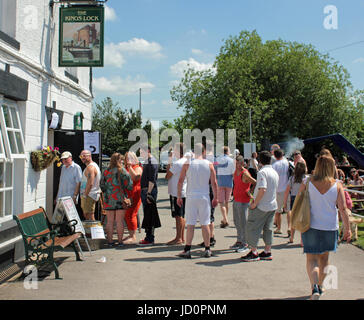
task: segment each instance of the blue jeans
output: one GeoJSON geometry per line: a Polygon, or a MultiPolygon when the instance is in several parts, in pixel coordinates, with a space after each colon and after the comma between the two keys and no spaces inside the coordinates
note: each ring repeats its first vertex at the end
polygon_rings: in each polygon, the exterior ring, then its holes
{"type": "MultiPolygon", "coordinates": [[[[150,242],[154,242],[154,227],[148,227],[146,228],[145,229],[146,235],[145,240],[150,242]]],[[[145,208],[147,204],[147,189],[142,189],[141,192],[141,199],[143,207],[143,211],[145,211],[145,208]]],[[[151,195],[155,200],[156,202],[157,200],[157,198],[158,190],[156,186],[152,189],[151,195]]]]}

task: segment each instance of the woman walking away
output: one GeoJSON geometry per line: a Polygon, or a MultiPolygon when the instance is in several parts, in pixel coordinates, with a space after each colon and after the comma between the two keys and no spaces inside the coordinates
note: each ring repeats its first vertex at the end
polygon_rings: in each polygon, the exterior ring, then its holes
{"type": "MultiPolygon", "coordinates": [[[[307,172],[307,168],[304,162],[297,162],[296,166],[295,167],[293,175],[289,178],[289,180],[284,196],[284,211],[288,210],[287,209],[287,203],[290,193],[290,208],[292,209],[296,197],[299,189],[301,185],[304,181],[307,176],[306,174],[307,172]]],[[[294,235],[295,230],[291,227],[291,218],[292,214],[291,211],[288,211],[288,218],[289,224],[287,234],[288,232],[289,239],[290,237],[289,243],[293,243],[294,235]]]]}
{"type": "Polygon", "coordinates": [[[114,222],[116,222],[117,233],[118,237],[118,244],[121,248],[123,244],[122,240],[123,238],[124,226],[123,222],[125,214],[125,210],[123,207],[123,202],[127,197],[126,190],[132,190],[132,181],[129,175],[123,166],[123,156],[118,153],[114,153],[111,157],[109,166],[103,173],[100,186],[104,194],[104,208],[107,213],[107,224],[106,229],[108,245],[110,247],[114,246],[113,239],[114,222]]]}
{"type": "Polygon", "coordinates": [[[133,182],[133,187],[131,191],[127,191],[128,195],[132,202],[132,206],[126,210],[125,218],[129,232],[129,236],[123,239],[123,244],[131,244],[136,243],[136,232],[138,225],[137,221],[137,216],[139,208],[141,204],[141,192],[140,181],[142,173],[142,168],[139,164],[139,161],[134,152],[127,152],[125,155],[125,161],[126,169],[130,176],[133,182]]]}
{"type": "Polygon", "coordinates": [[[304,192],[305,188],[308,188],[311,214],[310,227],[306,232],[302,233],[303,247],[306,254],[306,267],[312,290],[311,300],[318,300],[323,292],[323,284],[325,277],[325,269],[328,265],[329,251],[336,251],[337,245],[339,227],[337,205],[343,221],[344,229],[344,235],[343,239],[350,243],[351,233],[349,225],[349,218],[346,209],[344,190],[341,183],[337,182],[334,177],[336,170],[334,158],[327,156],[320,156],[317,160],[315,165],[314,174],[306,183],[302,183],[298,193],[304,192]]]}

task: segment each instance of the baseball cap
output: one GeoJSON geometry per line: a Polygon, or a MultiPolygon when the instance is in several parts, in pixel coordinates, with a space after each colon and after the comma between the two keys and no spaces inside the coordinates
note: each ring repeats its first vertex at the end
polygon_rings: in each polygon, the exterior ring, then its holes
{"type": "Polygon", "coordinates": [[[61,154],[61,159],[66,159],[73,156],[72,155],[70,152],[66,151],[61,154]]]}

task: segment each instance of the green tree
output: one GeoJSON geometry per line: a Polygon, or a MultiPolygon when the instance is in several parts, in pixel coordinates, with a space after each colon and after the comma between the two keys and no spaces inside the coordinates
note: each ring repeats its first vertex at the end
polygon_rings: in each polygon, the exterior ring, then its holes
{"type": "Polygon", "coordinates": [[[249,110],[252,109],[253,141],[257,142],[258,150],[268,141],[272,143],[282,141],[288,136],[297,137],[302,139],[336,133],[341,133],[355,145],[359,141],[363,142],[364,107],[363,100],[363,91],[354,91],[347,71],[337,62],[316,50],[312,45],[276,40],[263,42],[257,32],[242,31],[239,35],[227,39],[218,54],[211,70],[201,71],[187,70],[181,82],[171,90],[171,98],[185,111],[185,115],[175,121],[175,127],[179,130],[187,128],[237,129],[237,145],[241,146],[243,142],[249,142],[249,110]]]}
{"type": "Polygon", "coordinates": [[[111,98],[107,97],[100,103],[95,103],[92,114],[92,129],[102,133],[102,144],[103,154],[110,156],[115,152],[125,153],[136,142],[132,141],[128,141],[129,132],[134,129],[141,128],[142,123],[139,110],[135,112],[132,109],[128,110],[123,110],[118,104],[113,102],[111,98]]]}

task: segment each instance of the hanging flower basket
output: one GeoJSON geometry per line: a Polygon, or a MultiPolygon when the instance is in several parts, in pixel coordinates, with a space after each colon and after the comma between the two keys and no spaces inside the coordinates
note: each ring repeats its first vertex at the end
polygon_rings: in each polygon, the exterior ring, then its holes
{"type": "Polygon", "coordinates": [[[33,169],[38,172],[43,170],[47,168],[52,165],[55,161],[58,161],[57,166],[61,166],[60,157],[60,153],[58,148],[57,147],[53,149],[52,147],[48,146],[44,147],[40,150],[35,151],[31,152],[31,161],[33,169]]]}

